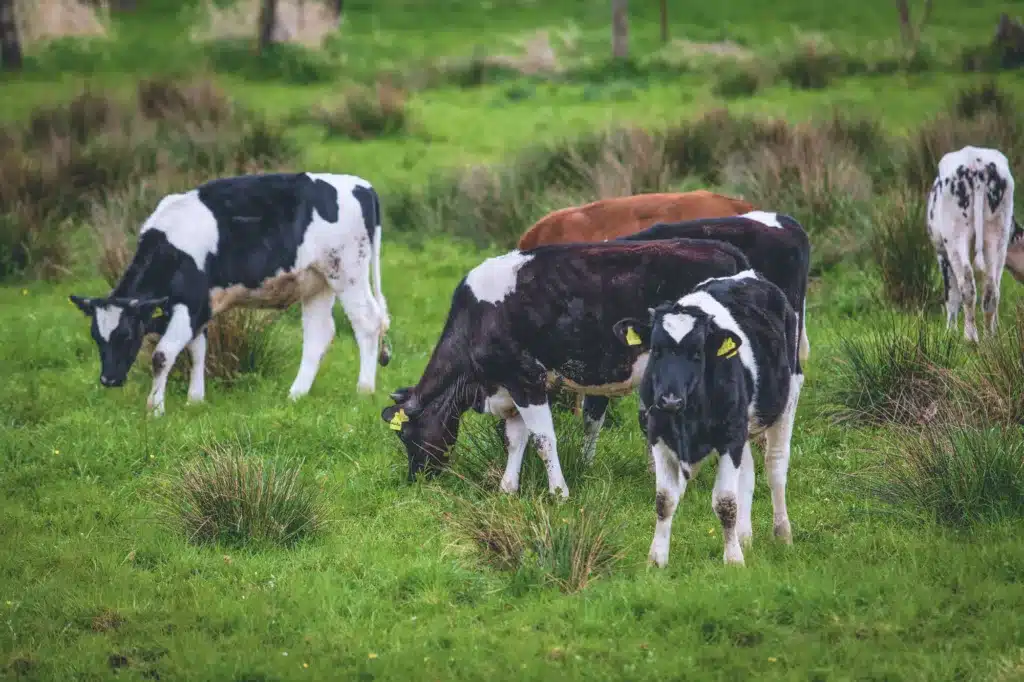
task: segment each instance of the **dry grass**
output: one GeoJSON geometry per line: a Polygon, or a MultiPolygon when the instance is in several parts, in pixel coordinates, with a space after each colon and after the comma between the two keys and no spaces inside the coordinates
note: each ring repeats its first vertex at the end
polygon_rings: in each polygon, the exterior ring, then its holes
{"type": "Polygon", "coordinates": [[[323,489],[303,472],[303,460],[290,461],[252,456],[247,451],[252,447],[235,438],[229,441],[207,443],[202,448],[202,456],[180,465],[175,473],[160,480],[156,495],[163,523],[181,532],[193,543],[217,543],[228,545],[268,544],[289,546],[322,530],[328,522],[328,510],[323,489]]]}
{"type": "Polygon", "coordinates": [[[26,45],[66,37],[105,37],[109,30],[109,5],[105,1],[87,3],[76,0],[29,0],[15,2],[16,19],[21,39],[26,45]]]}
{"type": "MultiPolygon", "coordinates": [[[[319,48],[326,37],[338,29],[338,20],[325,3],[315,0],[277,0],[277,20],[272,37],[273,42],[298,44],[308,47],[319,48]]],[[[227,6],[219,6],[207,0],[205,4],[204,19],[193,30],[191,39],[202,42],[230,39],[250,40],[256,36],[261,0],[238,0],[227,6]]]]}
{"type": "Polygon", "coordinates": [[[453,508],[444,515],[456,532],[477,547],[484,562],[500,570],[513,572],[515,582],[533,584],[552,584],[568,594],[585,589],[593,580],[610,571],[623,558],[623,552],[607,523],[613,507],[608,494],[600,496],[589,496],[588,503],[578,509],[539,499],[526,499],[501,495],[478,499],[448,496],[453,508]]]}
{"type": "Polygon", "coordinates": [[[308,116],[304,115],[300,118],[309,118],[324,127],[327,134],[333,136],[342,136],[360,140],[382,137],[403,133],[409,128],[410,120],[407,109],[407,93],[402,89],[379,81],[373,88],[358,86],[350,87],[336,104],[318,105],[308,116]]]}

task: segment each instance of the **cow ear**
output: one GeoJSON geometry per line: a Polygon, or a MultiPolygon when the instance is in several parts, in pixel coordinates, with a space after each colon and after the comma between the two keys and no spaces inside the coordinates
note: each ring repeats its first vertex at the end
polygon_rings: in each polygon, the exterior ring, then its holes
{"type": "Polygon", "coordinates": [[[717,329],[708,334],[707,339],[707,349],[709,353],[713,353],[716,358],[729,359],[736,357],[742,344],[742,341],[739,336],[730,331],[722,329],[717,329]]]}
{"type": "Polygon", "coordinates": [[[613,324],[613,332],[620,342],[628,346],[637,346],[646,347],[649,343],[651,325],[649,321],[632,318],[625,318],[613,324]]]}
{"type": "Polygon", "coordinates": [[[85,298],[74,295],[70,295],[69,300],[74,304],[87,316],[92,316],[95,312],[95,299],[86,297],[85,298]]]}
{"type": "Polygon", "coordinates": [[[128,306],[135,310],[142,317],[147,318],[154,316],[160,316],[166,314],[164,307],[168,301],[168,297],[164,297],[143,299],[133,299],[128,302],[128,306]]]}

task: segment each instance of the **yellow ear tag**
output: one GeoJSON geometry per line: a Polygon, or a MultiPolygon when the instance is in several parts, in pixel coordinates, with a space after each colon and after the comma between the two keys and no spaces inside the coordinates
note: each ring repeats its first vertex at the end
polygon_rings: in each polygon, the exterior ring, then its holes
{"type": "Polygon", "coordinates": [[[641,339],[632,326],[629,326],[625,337],[627,344],[631,346],[640,345],[642,343],[641,339]]]}
{"type": "Polygon", "coordinates": [[[402,407],[392,418],[389,423],[392,430],[400,431],[402,427],[402,424],[409,421],[409,419],[402,407]]]}
{"type": "Polygon", "coordinates": [[[163,312],[162,308],[156,308],[153,313],[152,318],[157,318],[163,316],[163,312]]]}
{"type": "Polygon", "coordinates": [[[736,345],[732,338],[728,337],[723,342],[717,352],[717,356],[723,356],[727,358],[731,358],[737,354],[736,345]]]}

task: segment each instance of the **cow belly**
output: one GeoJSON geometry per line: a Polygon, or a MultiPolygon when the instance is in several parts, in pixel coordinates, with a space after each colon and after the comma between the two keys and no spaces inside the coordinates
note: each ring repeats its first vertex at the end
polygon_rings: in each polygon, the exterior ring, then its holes
{"type": "Polygon", "coordinates": [[[609,397],[620,397],[630,394],[640,382],[646,369],[649,353],[644,353],[635,360],[627,379],[619,381],[613,381],[605,384],[583,385],[576,382],[555,371],[548,371],[547,376],[547,381],[549,388],[561,386],[579,394],[609,397]]]}
{"type": "Polygon", "coordinates": [[[215,288],[210,292],[212,315],[237,307],[285,309],[298,302],[307,299],[323,290],[327,287],[327,282],[319,272],[310,269],[277,274],[266,279],[256,289],[250,288],[241,285],[234,285],[224,288],[215,288]]]}

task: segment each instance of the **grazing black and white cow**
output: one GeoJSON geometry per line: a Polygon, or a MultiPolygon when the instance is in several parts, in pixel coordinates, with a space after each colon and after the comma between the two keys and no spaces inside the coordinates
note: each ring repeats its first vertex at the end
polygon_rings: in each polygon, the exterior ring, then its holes
{"type": "MultiPolygon", "coordinates": [[[[809,356],[809,344],[806,331],[806,297],[810,265],[810,241],[804,229],[792,216],[772,212],[752,211],[741,215],[702,219],[672,223],[659,223],[633,234],[617,238],[618,241],[645,241],[676,238],[715,239],[729,243],[743,251],[753,269],[781,288],[798,316],[800,332],[799,349],[801,362],[805,362],[809,356]]],[[[610,398],[592,395],[583,399],[582,408],[586,431],[598,430],[602,427],[610,398]]]]}
{"type": "Polygon", "coordinates": [[[1013,218],[1014,181],[1006,157],[996,149],[967,146],[959,150],[947,153],[939,160],[937,177],[928,195],[927,214],[927,231],[936,250],[943,281],[947,314],[947,328],[955,327],[960,307],[964,310],[964,336],[970,341],[979,341],[975,320],[976,289],[974,269],[984,272],[982,304],[989,332],[996,333],[1002,271],[1007,263],[1017,280],[1024,281],[1024,240],[1013,218]],[[973,267],[970,255],[972,235],[974,243],[973,267]]]}
{"type": "Polygon", "coordinates": [[[611,327],[621,317],[640,314],[662,301],[677,298],[708,277],[733,274],[750,267],[740,250],[717,241],[680,239],[648,242],[616,242],[544,245],[524,252],[514,251],[487,260],[474,268],[456,287],[445,326],[418,385],[392,392],[394,403],[380,413],[396,432],[407,450],[410,480],[429,464],[429,474],[447,461],[447,454],[457,438],[461,416],[469,408],[503,417],[509,458],[500,488],[506,492],[517,492],[522,459],[531,433],[547,471],[550,492],[569,496],[559,461],[548,396],[550,386],[561,385],[580,394],[627,395],[639,382],[648,354],[637,338],[632,345],[621,346],[611,327]]]}
{"type": "Polygon", "coordinates": [[[625,318],[615,324],[615,334],[627,345],[631,332],[649,342],[650,356],[640,386],[640,423],[647,437],[655,467],[657,523],[648,559],[658,566],[667,565],[672,519],[687,483],[713,449],[720,454],[718,473],[712,499],[713,508],[722,523],[726,563],[744,563],[740,542],[749,543],[752,536],[751,509],[754,486],[754,466],[749,439],[764,430],[766,438],[765,458],[774,511],[774,534],[783,541],[791,544],[791,528],[786,507],[785,491],[794,419],[803,379],[798,353],[799,326],[796,314],[782,290],[750,269],[735,275],[707,280],[683,297],[651,309],[647,318],[625,318]]]}
{"type": "Polygon", "coordinates": [[[283,309],[302,301],[303,342],[302,361],[289,395],[294,400],[309,392],[322,358],[334,336],[333,305],[339,298],[351,323],[360,353],[358,391],[374,392],[377,361],[386,366],[390,355],[383,338],[391,323],[381,289],[380,256],[382,233],[378,195],[369,182],[352,175],[298,173],[250,175],[213,180],[189,191],[164,197],[142,226],[134,257],[112,292],[104,297],[69,297],[92,321],[92,334],[100,353],[102,385],[109,387],[121,386],[139,351],[145,333],[161,334],[152,358],[154,381],[146,406],[162,415],[167,377],[179,353],[188,346],[194,361],[187,395],[191,403],[204,399],[205,326],[214,315],[235,307],[283,309]],[[370,284],[371,261],[376,286],[370,284]]]}

